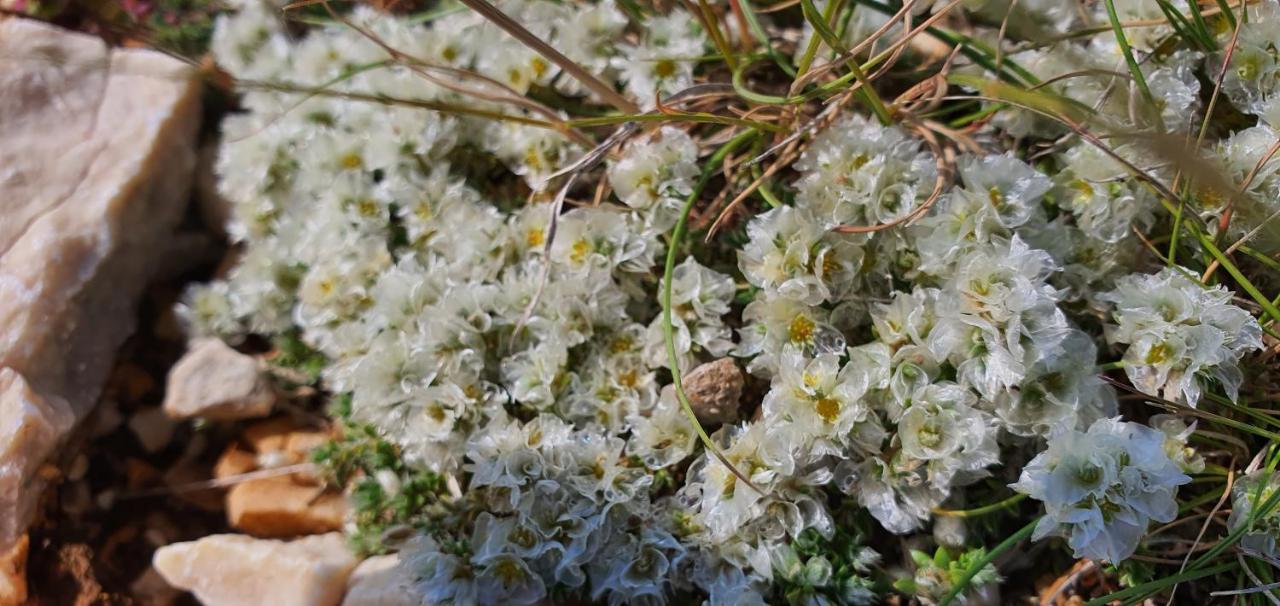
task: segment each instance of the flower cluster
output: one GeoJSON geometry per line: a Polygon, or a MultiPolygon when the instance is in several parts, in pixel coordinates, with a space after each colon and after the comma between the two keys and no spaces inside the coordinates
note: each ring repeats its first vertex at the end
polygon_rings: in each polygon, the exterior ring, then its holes
{"type": "Polygon", "coordinates": [[[1185,268],[1171,267],[1150,275],[1135,274],[1119,280],[1115,289],[1103,297],[1115,305],[1114,318],[1116,323],[1107,334],[1110,342],[1127,344],[1123,361],[1126,373],[1135,386],[1145,393],[1192,405],[1197,404],[1207,384],[1215,382],[1234,400],[1244,378],[1237,362],[1246,352],[1262,348],[1262,329],[1250,314],[1230,303],[1232,294],[1221,286],[1207,288],[1189,277],[1185,268]]]}
{"type": "Polygon", "coordinates": [[[1168,451],[1181,452],[1188,432],[1167,433],[1138,424],[1114,419],[1100,419],[1089,426],[1088,431],[1070,431],[1050,439],[1047,450],[1028,463],[1014,489],[1044,503],[1047,513],[1035,527],[1034,538],[1056,535],[1065,537],[1077,556],[1117,563],[1131,556],[1152,521],[1169,523],[1177,513],[1175,498],[1177,487],[1191,481],[1185,472],[1194,469],[1181,467],[1168,451]]]}
{"type": "MultiPolygon", "coordinates": [[[[1062,536],[1077,555],[1118,562],[1135,553],[1152,523],[1172,520],[1177,489],[1203,468],[1187,425],[1171,417],[1152,417],[1149,426],[1121,420],[1116,392],[1100,375],[1099,356],[1120,355],[1131,384],[1146,394],[1194,406],[1210,392],[1237,397],[1249,353],[1262,347],[1262,326],[1220,286],[1205,287],[1180,266],[1155,271],[1146,233],[1162,222],[1161,201],[1148,180],[1177,172],[1148,143],[1125,140],[1105,149],[1032,111],[972,101],[976,121],[960,130],[910,121],[886,126],[835,103],[812,118],[812,129],[771,148],[763,132],[725,161],[723,196],[759,184],[762,209],[705,242],[669,236],[694,203],[693,230],[707,224],[700,188],[721,178],[705,160],[711,146],[776,112],[768,106],[731,118],[672,103],[711,103],[758,85],[745,64],[732,69],[735,87],[717,86],[708,54],[770,25],[767,13],[705,27],[707,16],[601,1],[499,0],[494,6],[651,115],[617,131],[628,136],[591,151],[608,116],[566,123],[569,113],[605,102],[574,75],[472,11],[445,11],[422,23],[360,7],[299,37],[267,0],[243,0],[238,12],[218,18],[213,56],[243,87],[242,111],[225,118],[217,170],[238,260],[220,279],[189,291],[178,309],[193,331],[234,340],[252,334],[294,337],[323,361],[322,387],[349,400],[351,419],[403,453],[403,475],[418,471],[461,492],[434,502],[444,513],[402,549],[403,571],[430,604],[533,604],[560,598],[606,603],[867,604],[890,585],[925,602],[999,578],[991,567],[965,580],[985,552],[968,548],[963,516],[935,517],[1012,486],[1045,506],[1035,537],[1062,536]],[[701,436],[672,380],[708,362],[741,364],[750,376],[733,418],[701,436]],[[745,156],[798,158],[783,171],[764,170],[745,156]],[[882,583],[896,554],[911,571],[896,584],[882,583]],[[912,535],[901,549],[868,534],[912,535]],[[670,325],[656,295],[670,288],[670,325]],[[1033,153],[1004,141],[1037,140],[1033,153]],[[656,262],[671,252],[670,272],[656,262]]],[[[1064,0],[973,0],[962,5],[981,37],[1003,45],[1002,64],[1065,107],[1089,108],[1089,128],[1160,129],[1174,137],[1197,132],[1205,57],[1193,48],[1167,49],[1171,28],[1156,23],[1128,39],[1146,83],[1135,83],[1115,35],[1062,36],[1109,16],[1064,0]],[[1060,40],[1033,48],[999,38],[1060,40]]],[[[1270,158],[1277,136],[1252,86],[1233,75],[1224,89],[1230,101],[1265,120],[1215,141],[1218,164],[1243,187],[1217,195],[1193,179],[1186,220],[1212,227],[1235,212],[1227,236],[1266,234],[1280,189],[1280,161],[1270,158]]],[[[852,46],[879,28],[891,33],[870,47],[876,54],[902,25],[859,5],[838,31],[852,46]]],[[[1266,0],[1240,35],[1264,62],[1274,1],[1266,0]]],[[[795,51],[816,71],[844,64],[807,31],[795,51]]],[[[1111,3],[1121,20],[1164,18],[1146,1],[1111,3]]],[[[944,5],[914,2],[907,23],[944,5]]],[[[979,73],[982,65],[957,58],[957,75],[979,73]]]]}

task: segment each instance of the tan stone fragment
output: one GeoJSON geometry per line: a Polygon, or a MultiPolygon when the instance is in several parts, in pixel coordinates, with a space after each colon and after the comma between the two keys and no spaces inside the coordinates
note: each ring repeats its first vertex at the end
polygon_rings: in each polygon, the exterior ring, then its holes
{"type": "Polygon", "coordinates": [[[732,358],[722,358],[717,360],[699,365],[687,374],[682,380],[682,386],[700,423],[707,425],[719,425],[736,421],[739,413],[739,403],[744,385],[744,376],[732,358]]]}
{"type": "Polygon", "coordinates": [[[211,535],[195,541],[171,544],[161,548],[154,554],[153,565],[170,585],[191,592],[206,606],[336,606],[342,599],[347,579],[357,562],[338,532],[288,541],[257,539],[242,535],[211,535]]]}
{"type": "Polygon", "coordinates": [[[213,473],[214,478],[220,480],[250,472],[257,468],[257,462],[255,456],[251,453],[241,449],[234,445],[230,445],[222,454],[215,465],[213,473]]]}
{"type": "Polygon", "coordinates": [[[341,530],[346,514],[346,501],[342,494],[325,491],[324,487],[299,483],[287,476],[256,479],[236,484],[228,493],[226,502],[228,521],[236,529],[261,537],[287,537],[341,530]]]}

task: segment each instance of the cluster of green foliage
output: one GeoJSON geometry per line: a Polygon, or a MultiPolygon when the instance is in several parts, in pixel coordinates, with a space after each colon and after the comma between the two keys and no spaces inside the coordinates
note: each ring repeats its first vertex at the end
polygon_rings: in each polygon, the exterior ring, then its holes
{"type": "MultiPolygon", "coordinates": [[[[444,511],[442,497],[446,492],[445,479],[429,470],[414,468],[406,463],[400,449],[381,437],[371,425],[355,423],[344,420],[340,436],[313,451],[311,459],[321,467],[328,483],[349,488],[353,510],[354,530],[349,533],[349,539],[354,550],[363,556],[391,552],[394,539],[412,530],[428,530],[444,511]]],[[[345,418],[343,406],[349,407],[349,396],[338,397],[338,415],[345,418]]]]}
{"type": "Polygon", "coordinates": [[[872,567],[879,562],[880,555],[867,546],[863,534],[851,527],[839,524],[830,538],[825,538],[815,529],[807,529],[792,543],[775,555],[774,562],[779,596],[782,601],[795,606],[826,603],[839,604],[865,604],[875,595],[884,592],[870,579],[872,567]]]}

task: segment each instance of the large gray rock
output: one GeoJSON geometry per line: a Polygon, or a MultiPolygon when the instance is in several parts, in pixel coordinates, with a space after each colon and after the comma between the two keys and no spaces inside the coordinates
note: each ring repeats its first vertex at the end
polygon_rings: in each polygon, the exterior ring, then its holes
{"type": "Polygon", "coordinates": [[[358,563],[338,532],[286,541],[257,539],[243,535],[224,534],[207,536],[195,541],[171,544],[159,549],[153,557],[153,566],[171,586],[192,592],[205,606],[337,606],[342,600],[348,577],[358,563]]]}
{"type": "Polygon", "coordinates": [[[98,39],[21,18],[0,18],[0,440],[0,553],[15,545],[29,523],[45,474],[36,473],[74,425],[89,413],[110,370],[116,350],[133,329],[136,303],[183,211],[189,192],[199,114],[199,87],[192,71],[181,62],[153,51],[110,49],[98,39]]]}

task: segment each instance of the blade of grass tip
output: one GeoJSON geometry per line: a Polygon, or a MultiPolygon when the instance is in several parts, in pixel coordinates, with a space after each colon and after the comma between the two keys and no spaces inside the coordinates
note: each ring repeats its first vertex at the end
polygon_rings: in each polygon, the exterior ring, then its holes
{"type": "MultiPolygon", "coordinates": [[[[1184,572],[1196,548],[1203,539],[1215,516],[1230,497],[1235,477],[1234,470],[1229,470],[1223,490],[1214,507],[1202,525],[1191,548],[1187,552],[1183,559],[1178,573],[1184,572]]],[[[1175,584],[1171,589],[1166,606],[1171,606],[1179,585],[1175,584]]],[[[1207,493],[1210,497],[1213,493],[1207,493]]]]}
{"type": "MultiPolygon", "coordinates": [[[[350,79],[364,72],[394,65],[394,59],[356,65],[345,69],[343,73],[319,85],[317,90],[327,90],[350,79]]],[[[237,142],[256,136],[317,95],[313,93],[309,93],[283,109],[274,116],[246,134],[233,139],[223,139],[227,142],[237,142]]]]}
{"type": "Polygon", "coordinates": [[[1139,90],[1145,101],[1157,130],[1164,131],[1164,126],[1155,99],[1149,88],[1144,75],[1133,54],[1115,8],[1114,0],[1104,0],[1105,7],[1118,45],[1139,90]]]}
{"type": "Polygon", "coordinates": [[[253,89],[303,94],[325,98],[336,98],[388,105],[395,105],[429,110],[447,114],[471,116],[498,121],[505,121],[557,131],[561,130],[556,123],[524,116],[504,114],[474,107],[427,100],[408,99],[379,94],[377,95],[362,93],[335,91],[318,88],[304,87],[286,83],[264,82],[249,80],[236,80],[236,88],[253,89]]]}
{"type": "Polygon", "coordinates": [[[435,84],[456,92],[488,101],[510,103],[544,116],[549,121],[563,127],[559,132],[585,147],[589,147],[594,144],[586,135],[564,125],[564,121],[556,111],[523,95],[501,82],[480,74],[448,66],[433,65],[416,57],[407,54],[392,46],[368,28],[358,24],[333,9],[328,0],[317,0],[334,20],[359,34],[380,48],[390,56],[415,74],[435,84]],[[495,94],[464,87],[446,78],[439,77],[430,72],[443,72],[455,77],[474,79],[494,87],[499,93],[495,94]]]}
{"type": "Polygon", "coordinates": [[[641,111],[638,106],[619,93],[611,86],[600,79],[519,24],[486,0],[459,0],[464,4],[510,34],[519,41],[540,54],[545,58],[554,63],[606,102],[625,113],[637,113],[641,111]]]}
{"type": "MultiPolygon", "coordinates": [[[[790,96],[796,93],[798,78],[807,74],[821,44],[822,40],[815,29],[813,34],[808,41],[797,68],[797,81],[794,81],[788,94],[790,96]]],[[[838,6],[843,0],[831,0],[823,10],[821,17],[824,23],[831,18],[838,6]]]]}
{"type": "MultiPolygon", "coordinates": [[[[1233,26],[1232,36],[1225,51],[1222,63],[1215,79],[1215,84],[1205,111],[1196,140],[1196,146],[1202,145],[1207,133],[1211,118],[1219,100],[1225,76],[1231,60],[1237,47],[1241,27],[1233,26]]],[[[1178,240],[1185,204],[1185,200],[1180,202],[1171,237],[1169,259],[1172,264],[1176,250],[1175,246],[1178,240]]],[[[1245,15],[1245,3],[1241,2],[1241,16],[1245,15]]],[[[1246,184],[1240,188],[1242,192],[1247,188],[1246,184]]],[[[1224,217],[1229,219],[1230,213],[1224,213],[1224,217]]],[[[1234,208],[1234,203],[1230,203],[1229,208],[1234,208]]],[[[1225,228],[1221,231],[1225,233],[1225,228]]]]}
{"type": "Polygon", "coordinates": [[[1242,243],[1247,239],[1243,237],[1237,247],[1240,251],[1248,255],[1264,265],[1269,269],[1280,274],[1280,263],[1261,252],[1247,245],[1242,243]]]}
{"type": "MultiPolygon", "coordinates": [[[[1006,60],[1003,66],[996,66],[992,53],[983,51],[971,38],[943,28],[931,26],[925,31],[952,46],[960,48],[961,53],[1001,79],[1014,84],[1022,83],[1024,77],[1027,84],[1033,84],[1037,82],[1036,78],[1015,62],[1006,60]],[[1023,74],[1021,79],[1014,73],[1023,74]],[[1011,71],[1005,71],[1005,67],[1009,67],[1011,71]]],[[[866,6],[891,18],[899,12],[895,8],[875,0],[853,0],[859,4],[866,6]]]]}
{"type": "Polygon", "coordinates": [[[1157,5],[1164,14],[1169,25],[1173,28],[1176,35],[1188,43],[1193,47],[1203,50],[1202,42],[1195,33],[1186,17],[1170,4],[1168,0],[1156,0],[1157,5]]]}
{"type": "Polygon", "coordinates": [[[1202,409],[1194,408],[1162,398],[1141,392],[1129,385],[1105,375],[1099,375],[1100,379],[1118,389],[1140,396],[1149,403],[1153,404],[1172,412],[1194,416],[1206,420],[1206,422],[1219,424],[1272,441],[1280,441],[1280,434],[1202,409]]]}
{"type": "Polygon", "coordinates": [[[938,602],[938,606],[948,606],[962,593],[967,590],[973,578],[984,568],[999,556],[1030,536],[1041,519],[1037,518],[1007,538],[990,551],[986,553],[969,567],[942,600],[938,602]]]}
{"type": "Polygon", "coordinates": [[[460,12],[467,10],[465,6],[459,3],[450,1],[442,3],[434,8],[410,15],[406,19],[407,23],[413,25],[424,24],[448,15],[460,12]]]}
{"type": "Polygon", "coordinates": [[[721,164],[732,152],[758,135],[758,130],[745,130],[726,142],[709,158],[699,179],[686,199],[671,235],[665,263],[661,296],[662,312],[662,325],[674,389],[683,410],[696,431],[705,448],[739,480],[758,493],[764,494],[754,483],[731,463],[702,427],[683,388],[678,354],[676,350],[672,310],[673,275],[680,244],[685,232],[690,212],[706,185],[716,173],[721,164]]]}
{"type": "MultiPolygon", "coordinates": [[[[893,123],[892,115],[874,89],[867,80],[856,59],[852,59],[846,63],[854,76],[855,80],[861,85],[857,94],[875,115],[883,125],[888,125],[893,123]]],[[[844,54],[847,50],[834,33],[821,18],[812,0],[801,0],[802,10],[806,18],[817,33],[829,47],[837,53],[844,54]]]]}

